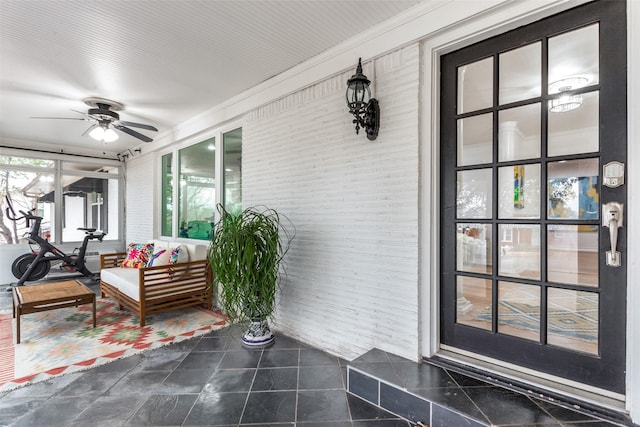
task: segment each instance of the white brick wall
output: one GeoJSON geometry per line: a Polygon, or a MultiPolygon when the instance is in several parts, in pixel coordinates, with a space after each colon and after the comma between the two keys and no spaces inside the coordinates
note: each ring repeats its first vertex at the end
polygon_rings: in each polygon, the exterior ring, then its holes
{"type": "Polygon", "coordinates": [[[265,204],[288,216],[296,226],[297,234],[287,260],[288,276],[283,288],[274,322],[276,329],[350,360],[373,347],[414,359],[418,357],[418,181],[419,48],[416,44],[364,64],[364,72],[374,83],[374,95],[381,103],[381,131],[376,141],[370,143],[363,133],[356,135],[345,101],[346,80],[353,74],[353,70],[326,80],[252,111],[243,125],[243,206],[265,204]]]}

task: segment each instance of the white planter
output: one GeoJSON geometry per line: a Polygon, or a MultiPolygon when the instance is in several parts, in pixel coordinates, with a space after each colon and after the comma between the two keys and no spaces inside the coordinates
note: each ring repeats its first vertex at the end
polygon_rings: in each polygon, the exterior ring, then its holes
{"type": "Polygon", "coordinates": [[[268,324],[267,320],[261,321],[251,321],[242,339],[244,344],[251,346],[259,346],[266,345],[274,341],[275,337],[268,324]]]}

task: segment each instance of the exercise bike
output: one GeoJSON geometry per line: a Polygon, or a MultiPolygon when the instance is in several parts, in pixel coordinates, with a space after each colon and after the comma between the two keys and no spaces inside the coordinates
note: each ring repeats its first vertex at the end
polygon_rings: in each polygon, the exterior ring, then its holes
{"type": "Polygon", "coordinates": [[[21,255],[13,261],[11,269],[14,276],[20,280],[13,286],[22,286],[24,282],[38,280],[46,276],[50,271],[52,261],[62,261],[60,268],[70,272],[77,272],[96,281],[99,276],[91,272],[85,265],[85,255],[89,240],[97,240],[101,243],[106,233],[100,231],[96,232],[96,228],[80,228],[85,234],[81,247],[75,249],[73,254],[68,255],[53,245],[46,239],[40,236],[41,222],[43,218],[32,213],[19,210],[20,216],[16,214],[10,198],[6,194],[7,207],[5,211],[8,218],[13,221],[25,220],[26,226],[30,228],[27,239],[32,249],[31,253],[21,255]]]}

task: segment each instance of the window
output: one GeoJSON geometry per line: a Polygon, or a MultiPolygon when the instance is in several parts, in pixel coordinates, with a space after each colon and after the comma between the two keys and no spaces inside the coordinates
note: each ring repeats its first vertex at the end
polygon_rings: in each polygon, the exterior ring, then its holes
{"type": "MultiPolygon", "coordinates": [[[[56,243],[81,241],[85,233],[76,229],[80,227],[92,227],[108,233],[104,240],[119,240],[121,227],[120,221],[121,177],[119,164],[107,165],[46,159],[11,156],[0,156],[0,206],[4,212],[6,208],[5,194],[12,198],[15,211],[36,209],[37,215],[42,216],[41,234],[56,243]]],[[[0,221],[0,244],[14,244],[26,241],[24,237],[29,230],[24,221],[15,223],[3,215],[0,221]]]]}
{"type": "Polygon", "coordinates": [[[161,199],[161,236],[172,236],[173,224],[173,175],[172,171],[173,153],[170,153],[162,156],[161,174],[162,178],[161,190],[162,192],[161,199]]]}
{"type": "MultiPolygon", "coordinates": [[[[91,176],[65,175],[61,176],[62,188],[62,207],[63,211],[62,224],[62,241],[81,241],[84,237],[84,231],[76,229],[79,227],[94,228],[107,232],[106,240],[116,240],[118,236],[118,207],[119,183],[117,179],[100,178],[91,176]]],[[[50,198],[54,198],[52,192],[50,198]]]]}
{"type": "Polygon", "coordinates": [[[179,184],[178,199],[178,209],[179,237],[204,240],[210,240],[215,218],[216,196],[215,155],[215,137],[179,150],[178,155],[179,184]]]}
{"type": "Polygon", "coordinates": [[[212,236],[214,225],[217,218],[217,203],[223,203],[227,210],[235,212],[242,210],[242,128],[238,128],[228,131],[219,131],[211,134],[207,139],[185,147],[173,150],[163,155],[159,164],[161,180],[159,194],[161,216],[158,231],[161,236],[175,238],[174,237],[202,240],[209,240],[212,236]]]}
{"type": "Polygon", "coordinates": [[[223,159],[224,171],[224,204],[226,209],[231,212],[242,211],[242,177],[241,173],[242,157],[242,129],[237,129],[226,133],[223,136],[224,155],[223,159]]]}

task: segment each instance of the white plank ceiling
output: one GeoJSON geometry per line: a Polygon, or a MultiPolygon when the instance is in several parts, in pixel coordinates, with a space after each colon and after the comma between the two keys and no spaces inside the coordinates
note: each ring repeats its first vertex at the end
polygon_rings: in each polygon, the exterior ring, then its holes
{"type": "MultiPolygon", "coordinates": [[[[82,0],[0,0],[0,146],[45,146],[54,151],[79,149],[100,143],[82,135],[91,123],[83,120],[57,120],[35,119],[30,117],[58,117],[81,118],[88,107],[82,100],[88,97],[102,97],[125,104],[120,120],[151,124],[163,132],[208,109],[375,26],[417,4],[423,0],[82,0]]],[[[120,139],[99,148],[99,152],[118,153],[138,144],[139,140],[119,132],[120,139]]],[[[137,129],[153,138],[158,133],[137,129]]]]}

